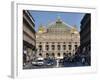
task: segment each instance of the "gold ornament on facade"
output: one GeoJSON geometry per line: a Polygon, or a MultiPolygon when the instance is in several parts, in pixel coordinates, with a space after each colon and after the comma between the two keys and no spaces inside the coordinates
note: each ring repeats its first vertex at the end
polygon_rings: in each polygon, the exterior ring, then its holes
{"type": "Polygon", "coordinates": [[[78,31],[76,27],[72,27],[71,32],[73,34],[78,34],[78,31]]]}
{"type": "Polygon", "coordinates": [[[46,32],[46,28],[45,30],[44,26],[40,26],[38,30],[39,33],[43,33],[46,32]]]}

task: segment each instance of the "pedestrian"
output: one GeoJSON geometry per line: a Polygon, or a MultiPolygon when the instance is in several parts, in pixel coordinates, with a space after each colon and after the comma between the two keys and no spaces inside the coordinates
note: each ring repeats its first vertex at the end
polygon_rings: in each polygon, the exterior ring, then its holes
{"type": "Polygon", "coordinates": [[[82,64],[85,64],[85,58],[83,56],[82,60],[82,64]]]}

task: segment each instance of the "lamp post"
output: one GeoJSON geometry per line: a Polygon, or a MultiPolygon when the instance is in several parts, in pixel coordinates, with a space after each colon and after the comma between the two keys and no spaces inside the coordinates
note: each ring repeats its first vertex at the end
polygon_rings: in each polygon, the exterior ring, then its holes
{"type": "Polygon", "coordinates": [[[27,57],[27,50],[24,50],[23,55],[23,65],[25,65],[27,60],[26,61],[27,57]]]}

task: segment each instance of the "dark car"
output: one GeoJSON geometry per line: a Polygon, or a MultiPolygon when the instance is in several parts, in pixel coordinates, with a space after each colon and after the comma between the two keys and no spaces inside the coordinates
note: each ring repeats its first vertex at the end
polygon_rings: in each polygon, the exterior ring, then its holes
{"type": "Polygon", "coordinates": [[[48,66],[55,65],[56,64],[56,60],[54,59],[47,58],[49,59],[45,59],[45,65],[48,66]]]}
{"type": "Polygon", "coordinates": [[[60,59],[59,62],[59,63],[63,63],[64,59],[60,59]]]}

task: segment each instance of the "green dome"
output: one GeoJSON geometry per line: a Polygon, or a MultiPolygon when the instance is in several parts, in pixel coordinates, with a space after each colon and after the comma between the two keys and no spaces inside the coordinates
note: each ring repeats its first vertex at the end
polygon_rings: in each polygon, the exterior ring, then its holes
{"type": "Polygon", "coordinates": [[[71,26],[67,24],[60,19],[57,19],[56,21],[49,24],[48,25],[49,28],[65,28],[70,29],[71,27],[71,26]]]}
{"type": "Polygon", "coordinates": [[[70,32],[71,28],[73,27],[69,25],[64,22],[63,22],[59,17],[56,21],[51,23],[47,25],[48,29],[48,31],[52,32],[50,31],[60,32],[58,31],[62,32],[60,31],[64,32],[62,31],[70,32]]]}

